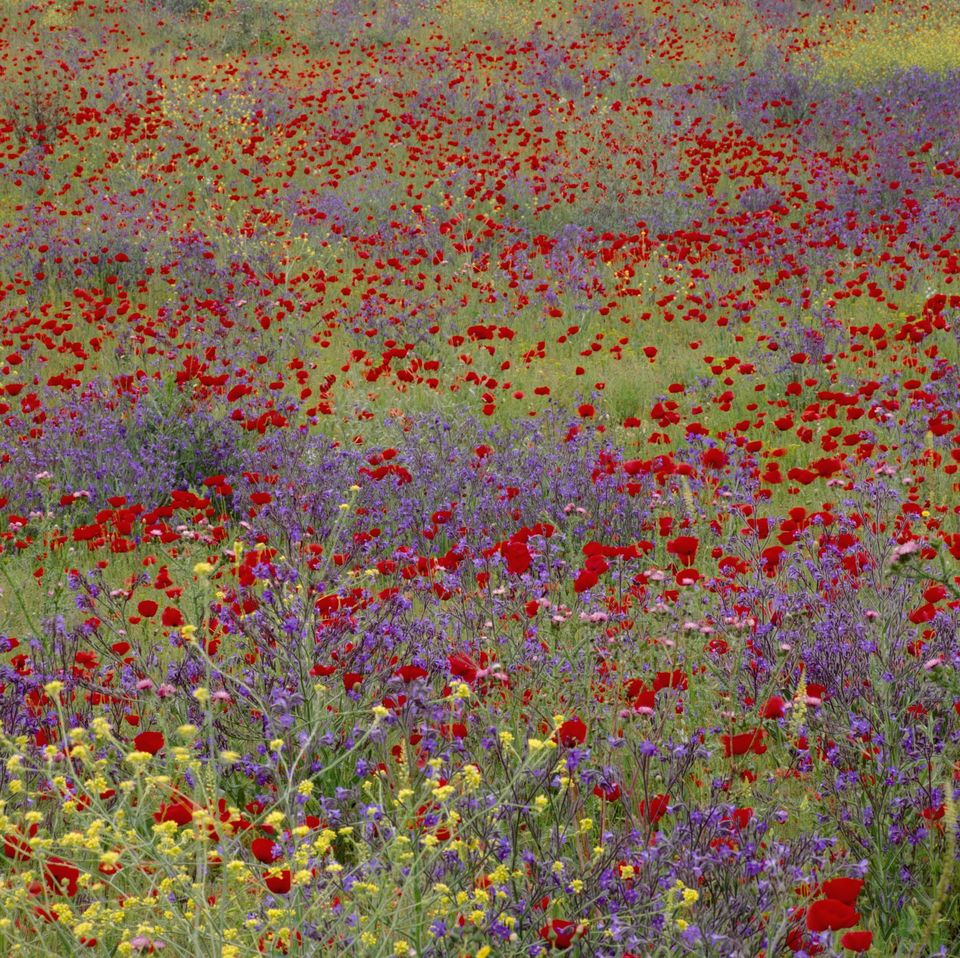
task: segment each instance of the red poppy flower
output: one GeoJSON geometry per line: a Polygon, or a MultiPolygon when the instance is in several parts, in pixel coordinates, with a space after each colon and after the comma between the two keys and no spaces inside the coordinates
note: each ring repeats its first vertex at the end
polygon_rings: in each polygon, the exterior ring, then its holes
{"type": "Polygon", "coordinates": [[[852,907],[856,902],[864,884],[864,880],[845,877],[839,877],[824,882],[820,889],[825,898],[834,899],[852,907]]]}
{"type": "Polygon", "coordinates": [[[754,808],[747,807],[735,809],[728,820],[738,831],[746,828],[753,816],[754,808]]]}
{"type": "Polygon", "coordinates": [[[700,458],[705,468],[714,469],[721,469],[728,463],[728,457],[722,450],[715,448],[711,448],[704,452],[700,458]]]}
{"type": "Polygon", "coordinates": [[[699,538],[692,536],[680,536],[667,543],[667,552],[675,556],[686,566],[691,566],[694,564],[699,543],[699,538]]]}
{"type": "Polygon", "coordinates": [[[846,933],[841,937],[841,946],[850,951],[861,953],[868,951],[872,947],[873,934],[869,931],[854,931],[846,933]]]}
{"type": "Polygon", "coordinates": [[[763,742],[764,733],[762,729],[750,732],[732,735],[720,735],[721,743],[724,749],[724,757],[728,758],[744,755],[751,751],[758,755],[762,754],[767,750],[763,742]]]}
{"type": "Polygon", "coordinates": [[[581,570],[574,581],[574,591],[579,594],[595,586],[599,579],[598,575],[591,571],[585,569],[581,570]]]}
{"type": "Polygon", "coordinates": [[[795,467],[788,470],[787,478],[802,485],[808,485],[817,478],[817,474],[809,470],[799,467],[795,467]]]}
{"type": "Polygon", "coordinates": [[[462,654],[448,656],[448,662],[451,674],[454,676],[462,679],[469,684],[476,680],[479,670],[479,666],[462,654]]]}
{"type": "Polygon", "coordinates": [[[286,894],[291,890],[292,878],[290,870],[285,870],[277,872],[268,872],[264,873],[264,880],[269,890],[275,894],[286,894]]]}
{"type": "Polygon", "coordinates": [[[466,738],[468,733],[467,725],[462,722],[453,722],[449,724],[443,723],[439,729],[440,733],[448,740],[453,738],[460,739],[466,738]]]}
{"type": "Polygon", "coordinates": [[[655,795],[650,799],[649,805],[645,799],[641,801],[639,807],[639,814],[643,818],[651,825],[655,824],[667,813],[670,801],[670,797],[667,793],[660,795],[655,795]]]}
{"type": "Polygon", "coordinates": [[[633,707],[635,711],[649,715],[654,713],[656,706],[656,692],[652,689],[641,688],[637,693],[633,701],[633,707]]]}
{"type": "Polygon", "coordinates": [[[804,945],[803,933],[799,927],[793,927],[788,930],[785,940],[785,944],[790,950],[795,952],[801,950],[804,945]]]}
{"type": "Polygon", "coordinates": [[[621,789],[617,783],[598,783],[593,790],[593,794],[597,797],[605,801],[612,802],[619,800],[621,793],[621,789]]]}
{"type": "Polygon", "coordinates": [[[573,748],[583,744],[585,740],[587,732],[587,728],[581,719],[575,716],[574,718],[567,720],[561,724],[558,730],[558,739],[561,745],[567,748],[573,748]]]}
{"type": "Polygon", "coordinates": [[[166,627],[171,628],[175,628],[184,624],[184,620],[181,611],[175,607],[168,606],[164,608],[161,618],[162,624],[166,627]]]}
{"type": "Polygon", "coordinates": [[[922,625],[927,622],[930,622],[937,613],[937,607],[929,602],[928,602],[911,611],[909,618],[914,625],[922,625]]]}
{"type": "Polygon", "coordinates": [[[162,733],[154,731],[146,731],[141,733],[134,738],[134,745],[137,751],[155,755],[164,747],[165,743],[164,737],[162,733]]]}
{"type": "Polygon", "coordinates": [[[684,671],[678,669],[671,672],[665,671],[657,673],[654,679],[653,686],[654,693],[664,689],[671,689],[686,690],[688,687],[688,677],[684,671]]]}
{"type": "Polygon", "coordinates": [[[532,559],[526,543],[515,541],[511,541],[503,544],[501,551],[506,563],[507,569],[511,574],[520,575],[527,571],[530,567],[532,559]]]}
{"type": "Polygon", "coordinates": [[[251,844],[251,852],[258,861],[265,864],[271,864],[283,856],[279,847],[272,839],[260,837],[253,840],[251,844]]]}
{"type": "Polygon", "coordinates": [[[784,547],[780,546],[773,546],[764,549],[761,553],[761,563],[766,576],[769,578],[775,577],[780,568],[780,564],[785,553],[784,547]]]}
{"type": "Polygon", "coordinates": [[[76,894],[78,887],[77,883],[80,875],[80,870],[76,866],[57,857],[52,857],[44,864],[44,875],[47,886],[52,891],[72,897],[76,894]]]}
{"type": "Polygon", "coordinates": [[[785,713],[785,700],[776,694],[768,698],[761,711],[761,717],[765,719],[775,719],[784,717],[785,713]]]}
{"type": "Polygon", "coordinates": [[[860,914],[849,905],[836,899],[828,898],[812,902],[807,911],[806,923],[808,930],[815,932],[835,931],[855,926],[860,920],[860,914]]]}
{"type": "Polygon", "coordinates": [[[142,617],[149,618],[156,614],[158,610],[158,604],[154,600],[148,599],[143,599],[138,604],[138,612],[142,617]]]}
{"type": "Polygon", "coordinates": [[[929,587],[924,591],[923,595],[926,601],[933,603],[944,599],[947,595],[946,587],[940,584],[936,584],[929,587]]]}
{"type": "Polygon", "coordinates": [[[428,673],[425,669],[415,666],[407,665],[400,668],[396,673],[406,684],[418,679],[427,677],[428,673]]]}
{"type": "Polygon", "coordinates": [[[7,857],[17,861],[28,861],[32,856],[32,849],[28,842],[16,835],[8,834],[3,837],[3,847],[4,853],[7,857]]]}
{"type": "Polygon", "coordinates": [[[95,668],[99,664],[99,660],[96,654],[91,650],[81,650],[75,653],[74,662],[78,669],[85,669],[87,670],[95,668]]]}
{"type": "Polygon", "coordinates": [[[178,825],[185,825],[190,823],[193,818],[193,808],[191,803],[187,799],[182,799],[178,801],[170,803],[161,803],[157,812],[153,814],[154,819],[157,823],[174,822],[178,825]]]}
{"type": "Polygon", "coordinates": [[[583,926],[561,919],[553,919],[549,924],[542,927],[539,931],[539,937],[549,944],[550,949],[564,950],[570,947],[575,939],[585,933],[583,926]]]}

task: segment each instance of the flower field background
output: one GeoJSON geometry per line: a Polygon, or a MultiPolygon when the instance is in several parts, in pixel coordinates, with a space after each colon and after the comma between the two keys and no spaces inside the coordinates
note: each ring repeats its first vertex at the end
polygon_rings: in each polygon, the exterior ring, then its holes
{"type": "Polygon", "coordinates": [[[735,956],[960,956],[957,844],[960,738],[960,15],[951,3],[813,0],[7,0],[0,24],[0,955],[256,956],[735,956]]]}

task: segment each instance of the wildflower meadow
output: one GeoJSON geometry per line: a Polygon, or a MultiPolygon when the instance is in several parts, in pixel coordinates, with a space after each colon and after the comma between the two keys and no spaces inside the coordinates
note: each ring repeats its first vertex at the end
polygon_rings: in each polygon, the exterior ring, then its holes
{"type": "Polygon", "coordinates": [[[942,0],[3,0],[0,12],[0,958],[75,956],[426,958],[960,957],[960,5],[942,0]]]}

